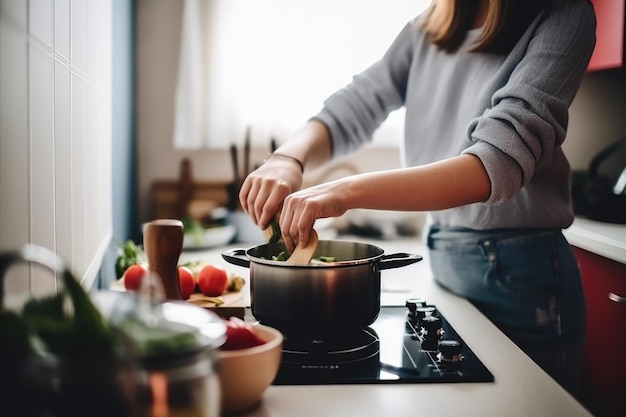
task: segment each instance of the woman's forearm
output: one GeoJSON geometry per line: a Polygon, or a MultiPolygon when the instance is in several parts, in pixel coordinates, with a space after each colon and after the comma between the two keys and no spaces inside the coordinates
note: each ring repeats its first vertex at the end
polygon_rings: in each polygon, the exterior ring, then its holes
{"type": "Polygon", "coordinates": [[[326,126],[322,123],[316,120],[311,120],[298,130],[291,139],[279,147],[275,152],[288,155],[297,159],[305,166],[307,170],[317,168],[323,165],[331,159],[332,153],[330,134],[326,126]]]}
{"type": "Polygon", "coordinates": [[[490,194],[490,180],[480,160],[475,156],[466,154],[423,166],[363,174],[344,179],[346,210],[357,208],[404,211],[428,211],[445,209],[487,200],[490,194]]]}

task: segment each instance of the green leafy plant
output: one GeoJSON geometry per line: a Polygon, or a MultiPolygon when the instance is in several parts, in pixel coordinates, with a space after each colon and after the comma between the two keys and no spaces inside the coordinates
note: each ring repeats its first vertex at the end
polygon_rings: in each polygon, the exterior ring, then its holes
{"type": "Polygon", "coordinates": [[[117,278],[121,278],[126,270],[131,266],[139,262],[139,255],[142,251],[141,246],[136,244],[133,240],[129,240],[124,244],[119,243],[119,251],[117,259],[116,258],[115,269],[117,278]]]}
{"type": "MultiPolygon", "coordinates": [[[[18,411],[23,415],[37,414],[39,410],[50,416],[72,416],[83,415],[100,416],[111,415],[128,416],[127,403],[120,389],[117,373],[116,339],[115,330],[109,326],[87,293],[67,268],[60,274],[62,286],[58,293],[49,296],[29,299],[20,310],[6,310],[0,302],[0,374],[11,383],[7,392],[9,401],[2,406],[5,410],[18,411]]],[[[0,285],[6,268],[0,265],[0,285]]]]}

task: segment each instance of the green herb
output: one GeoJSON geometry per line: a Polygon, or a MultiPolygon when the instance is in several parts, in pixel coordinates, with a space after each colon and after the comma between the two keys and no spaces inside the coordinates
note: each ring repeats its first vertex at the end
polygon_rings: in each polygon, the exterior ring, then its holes
{"type": "Polygon", "coordinates": [[[124,245],[119,244],[119,254],[116,260],[115,268],[116,272],[117,278],[121,278],[126,270],[131,266],[139,262],[139,255],[142,251],[141,247],[135,244],[132,240],[128,240],[124,245]]]}
{"type": "Polygon", "coordinates": [[[272,234],[268,242],[271,244],[275,243],[279,241],[281,237],[281,230],[279,226],[278,222],[275,218],[270,222],[270,226],[272,229],[272,234]]]}
{"type": "Polygon", "coordinates": [[[316,258],[314,258],[322,262],[326,262],[328,263],[337,261],[337,258],[333,256],[320,256],[316,258]]]}
{"type": "Polygon", "coordinates": [[[289,253],[286,251],[281,251],[278,255],[274,256],[272,256],[272,260],[275,261],[286,261],[289,257],[289,253]]]}

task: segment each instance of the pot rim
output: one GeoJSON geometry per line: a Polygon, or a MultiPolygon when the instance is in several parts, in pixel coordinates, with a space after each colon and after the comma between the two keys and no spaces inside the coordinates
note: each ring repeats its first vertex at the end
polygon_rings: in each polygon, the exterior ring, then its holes
{"type": "Polygon", "coordinates": [[[330,262],[321,262],[323,261],[312,262],[307,265],[300,265],[290,264],[283,261],[277,261],[252,255],[250,251],[269,245],[269,244],[256,245],[245,250],[246,257],[252,262],[259,264],[274,266],[278,266],[284,268],[311,269],[317,269],[343,267],[347,267],[374,263],[382,258],[385,253],[382,247],[368,243],[359,241],[341,240],[320,240],[319,243],[327,243],[331,244],[335,243],[344,244],[355,244],[367,246],[381,253],[377,255],[359,259],[330,262]]]}

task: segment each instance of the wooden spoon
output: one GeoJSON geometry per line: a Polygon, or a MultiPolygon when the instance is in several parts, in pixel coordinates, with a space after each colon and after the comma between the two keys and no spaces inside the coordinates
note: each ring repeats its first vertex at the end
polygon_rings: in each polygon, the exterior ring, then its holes
{"type": "Polygon", "coordinates": [[[318,236],[315,230],[312,228],[308,243],[304,246],[299,242],[289,258],[287,259],[286,263],[294,265],[308,265],[313,257],[316,251],[318,244],[318,236]]]}

